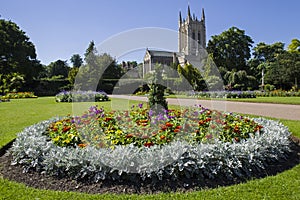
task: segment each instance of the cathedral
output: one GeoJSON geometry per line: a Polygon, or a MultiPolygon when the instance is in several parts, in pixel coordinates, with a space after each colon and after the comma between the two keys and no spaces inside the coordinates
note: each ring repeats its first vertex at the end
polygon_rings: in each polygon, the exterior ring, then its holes
{"type": "Polygon", "coordinates": [[[154,65],[158,63],[158,64],[169,65],[173,63],[180,64],[182,65],[186,63],[190,63],[191,61],[200,60],[199,53],[202,50],[206,48],[206,32],[205,19],[204,8],[202,11],[201,19],[198,19],[195,14],[191,15],[190,8],[188,5],[188,11],[186,19],[182,19],[181,12],[179,12],[178,29],[179,27],[178,34],[178,52],[174,52],[151,50],[147,49],[144,57],[143,64],[143,76],[154,69],[154,65]]]}

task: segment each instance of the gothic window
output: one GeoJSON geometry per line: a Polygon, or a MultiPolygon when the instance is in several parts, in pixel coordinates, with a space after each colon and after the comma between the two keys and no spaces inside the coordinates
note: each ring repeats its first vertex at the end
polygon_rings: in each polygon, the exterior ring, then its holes
{"type": "Polygon", "coordinates": [[[195,48],[196,44],[195,32],[192,32],[192,48],[195,48]]]}
{"type": "Polygon", "coordinates": [[[197,40],[200,45],[200,32],[198,32],[198,36],[197,40]]]}

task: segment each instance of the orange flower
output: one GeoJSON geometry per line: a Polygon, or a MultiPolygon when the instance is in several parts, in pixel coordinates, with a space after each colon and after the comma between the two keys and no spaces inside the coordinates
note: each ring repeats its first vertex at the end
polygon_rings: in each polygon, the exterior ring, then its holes
{"type": "Polygon", "coordinates": [[[167,126],[163,125],[161,125],[161,130],[165,131],[167,128],[167,126]]]}
{"type": "Polygon", "coordinates": [[[168,122],[167,121],[165,125],[168,127],[172,127],[174,125],[172,123],[168,122]]]}
{"type": "Polygon", "coordinates": [[[82,143],[77,145],[81,148],[83,148],[87,146],[87,144],[84,144],[82,143]]]}
{"type": "Polygon", "coordinates": [[[174,129],[174,132],[180,132],[180,129],[174,129]]]}
{"type": "Polygon", "coordinates": [[[181,129],[183,127],[181,126],[176,126],[176,129],[181,129]]]}
{"type": "Polygon", "coordinates": [[[239,127],[237,125],[235,126],[233,131],[236,133],[239,133],[240,131],[239,127]]]}
{"type": "Polygon", "coordinates": [[[205,121],[201,120],[199,121],[199,125],[204,125],[205,123],[205,121]]]}
{"type": "Polygon", "coordinates": [[[127,133],[126,138],[132,138],[133,136],[133,134],[128,134],[127,133]]]}
{"type": "Polygon", "coordinates": [[[71,128],[70,126],[66,126],[68,127],[64,127],[62,131],[65,132],[69,131],[71,128]]]}
{"type": "Polygon", "coordinates": [[[166,138],[164,135],[161,135],[160,138],[162,140],[166,138]]]}
{"type": "Polygon", "coordinates": [[[107,122],[113,119],[110,117],[106,117],[104,121],[107,122]]]}

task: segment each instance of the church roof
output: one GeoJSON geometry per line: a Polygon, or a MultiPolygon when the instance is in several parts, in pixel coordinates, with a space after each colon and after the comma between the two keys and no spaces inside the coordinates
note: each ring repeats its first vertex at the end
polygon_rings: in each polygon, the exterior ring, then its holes
{"type": "Polygon", "coordinates": [[[173,57],[174,53],[177,55],[176,52],[162,51],[152,50],[148,50],[149,54],[153,57],[153,56],[156,57],[173,57]]]}

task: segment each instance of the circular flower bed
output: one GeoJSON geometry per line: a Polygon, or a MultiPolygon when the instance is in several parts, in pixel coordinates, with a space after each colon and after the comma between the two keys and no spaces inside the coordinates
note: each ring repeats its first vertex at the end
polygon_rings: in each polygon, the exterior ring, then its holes
{"type": "Polygon", "coordinates": [[[139,104],[128,111],[117,111],[107,112],[96,107],[91,107],[87,113],[80,117],[68,117],[44,121],[29,127],[19,134],[11,150],[13,157],[13,164],[20,164],[24,166],[25,171],[31,169],[56,176],[95,182],[102,180],[151,179],[153,183],[166,179],[176,180],[180,177],[188,178],[193,177],[200,179],[204,177],[214,178],[220,176],[230,179],[251,177],[256,171],[261,171],[278,160],[285,157],[290,150],[289,132],[285,126],[275,121],[264,119],[251,119],[232,114],[222,113],[206,109],[200,106],[184,110],[168,110],[163,113],[155,114],[143,105],[139,104]]]}

